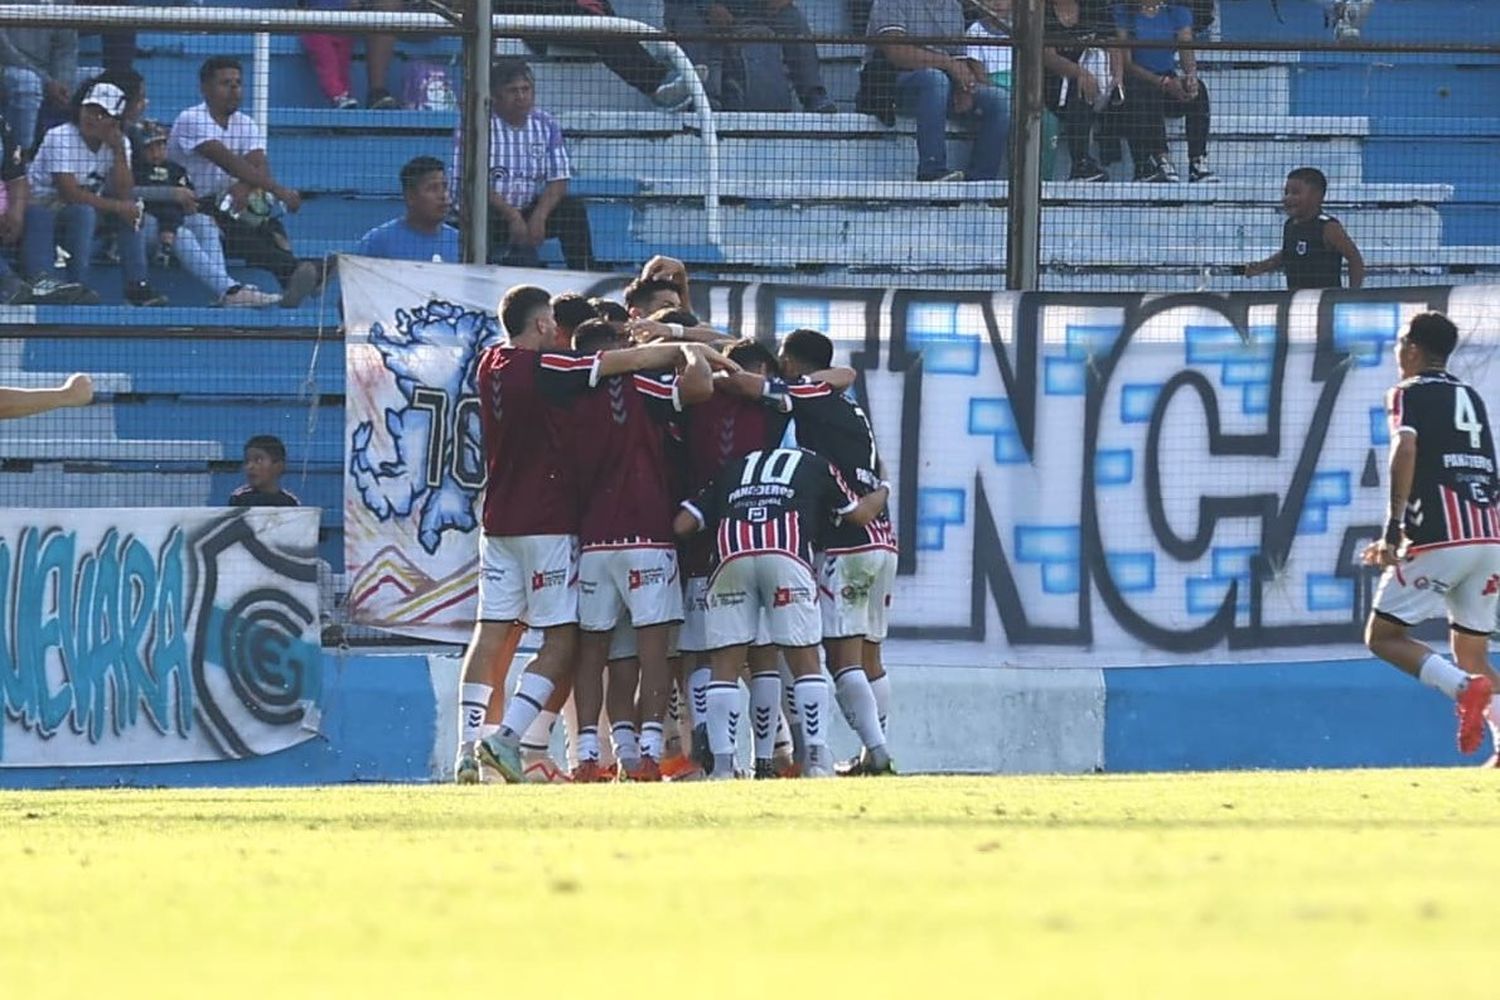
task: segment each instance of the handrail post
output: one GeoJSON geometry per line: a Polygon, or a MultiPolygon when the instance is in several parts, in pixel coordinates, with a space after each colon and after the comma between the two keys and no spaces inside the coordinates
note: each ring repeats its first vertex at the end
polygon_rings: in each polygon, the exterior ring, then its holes
{"type": "Polygon", "coordinates": [[[1042,138],[1043,126],[1043,46],[1045,0],[1016,0],[1013,7],[1014,27],[1012,38],[1014,43],[1010,179],[1008,188],[1006,282],[1007,290],[1036,291],[1039,277],[1042,138]]]}
{"type": "Polygon", "coordinates": [[[489,160],[491,114],[490,73],[494,49],[492,0],[473,0],[468,13],[470,21],[465,35],[466,81],[461,109],[461,128],[465,141],[460,153],[463,190],[460,194],[460,210],[464,247],[464,261],[481,265],[487,261],[489,240],[488,211],[490,165],[489,160]]]}

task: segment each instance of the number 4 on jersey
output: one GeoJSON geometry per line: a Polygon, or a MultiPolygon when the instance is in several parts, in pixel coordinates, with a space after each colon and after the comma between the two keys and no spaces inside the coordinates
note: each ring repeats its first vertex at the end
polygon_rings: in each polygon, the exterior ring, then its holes
{"type": "Polygon", "coordinates": [[[1469,436],[1471,448],[1478,450],[1481,446],[1481,432],[1483,428],[1478,419],[1469,391],[1465,388],[1459,386],[1454,393],[1455,406],[1454,415],[1454,426],[1456,430],[1469,436]]]}

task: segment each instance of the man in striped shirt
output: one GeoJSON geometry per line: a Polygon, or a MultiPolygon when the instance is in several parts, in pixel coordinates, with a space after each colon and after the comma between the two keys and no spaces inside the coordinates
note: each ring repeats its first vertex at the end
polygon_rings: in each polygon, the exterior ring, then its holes
{"type": "MultiPolygon", "coordinates": [[[[526,60],[509,57],[496,60],[491,74],[492,113],[490,127],[488,222],[490,229],[490,262],[521,266],[540,266],[537,249],[547,238],[558,238],[568,267],[577,270],[591,269],[592,255],[587,219],[581,202],[567,196],[571,168],[560,125],[552,113],[536,108],[534,76],[526,60]]],[[[452,177],[454,190],[461,190],[462,134],[455,129],[452,177]]]]}
{"type": "Polygon", "coordinates": [[[1497,678],[1487,655],[1500,593],[1500,482],[1497,478],[1494,443],[1483,400],[1476,391],[1446,370],[1447,359],[1458,343],[1457,327],[1444,315],[1428,311],[1413,318],[1397,342],[1396,358],[1402,380],[1386,394],[1391,435],[1389,519],[1382,536],[1363,551],[1365,563],[1384,567],[1366,629],[1366,644],[1372,652],[1455,700],[1459,722],[1458,747],[1466,755],[1480,749],[1487,712],[1500,749],[1500,700],[1493,695],[1497,678]],[[1409,628],[1446,612],[1455,664],[1409,635],[1409,628]]]}
{"type": "Polygon", "coordinates": [[[713,758],[712,779],[732,778],[735,735],[739,712],[738,675],[763,619],[772,643],[781,648],[794,679],[793,690],[806,753],[804,773],[810,777],[833,776],[827,745],[829,696],[817,653],[822,631],[812,564],[812,542],[825,523],[866,524],[884,508],[887,490],[883,487],[857,499],[834,467],[824,457],[802,449],[778,448],[753,451],[725,466],[714,484],[683,505],[673,525],[680,537],[708,529],[714,533],[717,564],[709,583],[705,633],[711,656],[712,681],[707,690],[708,738],[713,758]]]}

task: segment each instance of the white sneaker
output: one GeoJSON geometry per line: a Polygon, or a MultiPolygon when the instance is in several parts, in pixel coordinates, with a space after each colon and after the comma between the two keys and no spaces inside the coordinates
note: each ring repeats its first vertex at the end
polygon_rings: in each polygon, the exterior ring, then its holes
{"type": "Polygon", "coordinates": [[[225,293],[219,300],[218,305],[225,307],[238,307],[261,308],[277,305],[281,300],[281,296],[266,292],[251,285],[242,285],[225,293]]]}

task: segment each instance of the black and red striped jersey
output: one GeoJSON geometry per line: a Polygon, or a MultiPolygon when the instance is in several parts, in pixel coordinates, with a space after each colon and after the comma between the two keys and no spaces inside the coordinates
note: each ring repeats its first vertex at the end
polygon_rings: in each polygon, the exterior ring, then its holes
{"type": "Polygon", "coordinates": [[[1410,551],[1456,544],[1500,543],[1500,511],[1496,508],[1497,488],[1494,444],[1484,402],[1476,390],[1445,370],[1428,370],[1397,384],[1387,394],[1387,413],[1392,435],[1409,434],[1416,436],[1417,458],[1403,526],[1410,551]]]}
{"type": "MultiPolygon", "coordinates": [[[[825,383],[802,379],[785,383],[784,392],[789,400],[798,445],[824,455],[861,497],[881,485],[880,461],[871,423],[863,408],[846,394],[825,383]]],[[[830,527],[819,537],[818,547],[829,553],[857,551],[874,548],[896,549],[896,538],[888,512],[883,512],[864,527],[841,523],[830,527]]]]}
{"type": "Polygon", "coordinates": [[[840,520],[859,502],[835,467],[820,455],[804,449],[777,448],[753,451],[726,465],[717,481],[702,491],[697,500],[683,503],[714,536],[718,564],[745,554],[772,553],[786,554],[810,565],[814,539],[822,526],[840,520]]]}

